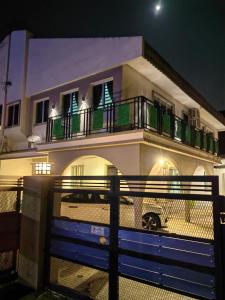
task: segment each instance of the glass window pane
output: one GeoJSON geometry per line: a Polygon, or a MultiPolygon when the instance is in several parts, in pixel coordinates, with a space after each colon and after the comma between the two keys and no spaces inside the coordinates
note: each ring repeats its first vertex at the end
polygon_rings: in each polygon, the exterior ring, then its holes
{"type": "Polygon", "coordinates": [[[43,106],[43,102],[38,102],[36,105],[36,121],[37,125],[38,123],[42,123],[42,114],[43,106]]]}
{"type": "Polygon", "coordinates": [[[8,126],[12,126],[13,124],[13,105],[12,105],[8,107],[8,120],[7,124],[8,126]]]}
{"type": "Polygon", "coordinates": [[[71,108],[71,100],[70,98],[71,94],[65,94],[67,95],[63,95],[63,101],[62,106],[63,114],[67,114],[71,112],[70,110],[71,108]]]}
{"type": "Polygon", "coordinates": [[[0,105],[0,126],[2,123],[2,105],[0,105]]]}
{"type": "Polygon", "coordinates": [[[19,123],[19,104],[16,104],[14,107],[14,125],[18,125],[19,123]]]}
{"type": "Polygon", "coordinates": [[[102,104],[103,98],[102,100],[103,96],[102,89],[102,84],[98,85],[97,85],[93,87],[93,100],[94,108],[96,108],[100,105],[102,104]]]}
{"type": "Polygon", "coordinates": [[[48,118],[49,108],[49,100],[45,100],[47,101],[44,101],[44,111],[43,122],[47,122],[48,118]]]}

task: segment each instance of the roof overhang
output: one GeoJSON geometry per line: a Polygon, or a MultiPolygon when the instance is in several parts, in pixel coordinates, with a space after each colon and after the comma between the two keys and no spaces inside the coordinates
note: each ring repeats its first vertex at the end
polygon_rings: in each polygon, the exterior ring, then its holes
{"type": "Polygon", "coordinates": [[[136,59],[128,63],[133,67],[147,77],[151,77],[151,81],[168,92],[173,98],[179,100],[179,102],[190,107],[197,108],[201,110],[201,115],[203,119],[207,120],[208,123],[213,125],[216,129],[220,131],[225,130],[225,117],[220,113],[216,111],[196,89],[188,82],[175,70],[171,66],[152,48],[145,42],[143,42],[143,56],[136,59]]]}

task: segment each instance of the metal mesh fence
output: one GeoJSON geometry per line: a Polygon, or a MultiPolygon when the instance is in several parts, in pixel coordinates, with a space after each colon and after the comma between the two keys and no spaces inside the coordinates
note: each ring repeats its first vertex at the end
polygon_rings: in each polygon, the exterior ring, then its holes
{"type": "Polygon", "coordinates": [[[17,192],[18,191],[1,191],[0,189],[0,213],[14,211],[16,210],[17,192]]]}
{"type": "Polygon", "coordinates": [[[208,201],[200,201],[176,199],[155,198],[122,196],[120,198],[120,226],[149,230],[159,231],[169,233],[187,236],[209,239],[214,239],[213,226],[213,211],[212,202],[208,201]]]}
{"type": "Polygon", "coordinates": [[[172,292],[161,289],[153,286],[136,281],[121,277],[119,277],[119,299],[122,300],[126,300],[130,299],[135,300],[147,300],[145,299],[152,300],[188,300],[195,299],[189,297],[172,292]]]}
{"type": "Polygon", "coordinates": [[[14,255],[15,255],[13,251],[7,251],[9,252],[4,252],[0,253],[0,272],[4,272],[12,269],[14,264],[14,255]]]}
{"type": "Polygon", "coordinates": [[[56,193],[54,197],[54,217],[65,217],[70,219],[90,222],[94,222],[106,224],[109,224],[110,214],[110,205],[107,196],[97,193],[93,193],[85,191],[83,192],[75,192],[71,193],[56,193]]]}
{"type": "MultiPolygon", "coordinates": [[[[0,218],[2,228],[1,229],[1,241],[0,248],[1,250],[10,249],[10,247],[5,249],[5,243],[10,245],[14,244],[14,241],[10,242],[10,239],[14,239],[18,238],[14,235],[12,235],[12,231],[16,230],[18,231],[15,227],[17,223],[15,224],[14,218],[16,218],[16,215],[12,215],[11,213],[15,214],[18,207],[17,203],[18,199],[18,193],[21,193],[21,191],[17,191],[15,187],[11,188],[6,186],[12,184],[11,182],[5,182],[1,181],[0,184],[1,188],[0,193],[0,218]]],[[[2,278],[8,272],[15,271],[16,267],[16,251],[5,251],[0,253],[0,273],[2,278]]],[[[14,246],[11,249],[15,249],[14,246]]],[[[16,182],[15,185],[16,187],[16,182]]]]}
{"type": "Polygon", "coordinates": [[[53,191],[53,217],[51,221],[50,264],[50,283],[67,288],[81,295],[94,299],[113,299],[118,297],[114,290],[119,293],[119,299],[163,299],[194,299],[190,295],[214,297],[215,293],[214,285],[215,281],[214,274],[214,229],[213,206],[215,186],[210,178],[205,182],[199,182],[202,178],[188,178],[166,177],[156,178],[152,177],[153,181],[143,178],[131,180],[125,176],[125,180],[111,177],[93,180],[87,178],[77,177],[56,179],[53,191]],[[119,288],[116,287],[117,277],[119,281],[119,288]],[[192,275],[194,280],[189,280],[192,275]],[[119,216],[119,225],[117,222],[119,216]]]}
{"type": "Polygon", "coordinates": [[[77,293],[90,298],[91,299],[101,300],[108,299],[108,273],[78,264],[52,257],[51,258],[51,265],[50,282],[55,285],[58,285],[69,288],[77,293]]]}

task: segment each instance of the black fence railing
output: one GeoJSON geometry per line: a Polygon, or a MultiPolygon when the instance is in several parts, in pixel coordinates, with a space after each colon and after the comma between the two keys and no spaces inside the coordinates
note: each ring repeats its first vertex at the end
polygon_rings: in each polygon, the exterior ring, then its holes
{"type": "Polygon", "coordinates": [[[224,198],[218,195],[218,178],[210,176],[85,176],[81,177],[55,177],[51,190],[47,236],[46,271],[46,284],[52,289],[75,299],[148,299],[150,294],[152,299],[191,299],[189,297],[199,299],[224,299],[222,251],[220,217],[220,208],[224,198]]]}
{"type": "Polygon", "coordinates": [[[170,110],[166,109],[158,103],[150,100],[142,96],[115,102],[109,105],[103,106],[96,109],[92,108],[78,111],[72,114],[62,115],[51,118],[48,119],[47,126],[46,141],[49,142],[60,140],[67,140],[87,136],[93,134],[108,133],[131,130],[138,129],[144,129],[147,131],[152,131],[182,143],[199,149],[217,155],[218,151],[218,141],[213,137],[212,133],[206,133],[204,130],[196,128],[177,116],[170,110]]]}

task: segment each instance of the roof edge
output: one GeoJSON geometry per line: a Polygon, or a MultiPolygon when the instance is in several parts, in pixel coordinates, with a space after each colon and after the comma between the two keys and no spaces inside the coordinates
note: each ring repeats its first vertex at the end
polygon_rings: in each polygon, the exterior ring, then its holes
{"type": "Polygon", "coordinates": [[[162,72],[170,79],[189,96],[205,109],[219,121],[225,126],[225,117],[219,112],[215,110],[199,92],[185,79],[157,52],[144,41],[143,44],[143,56],[149,61],[158,69],[162,72]]]}

